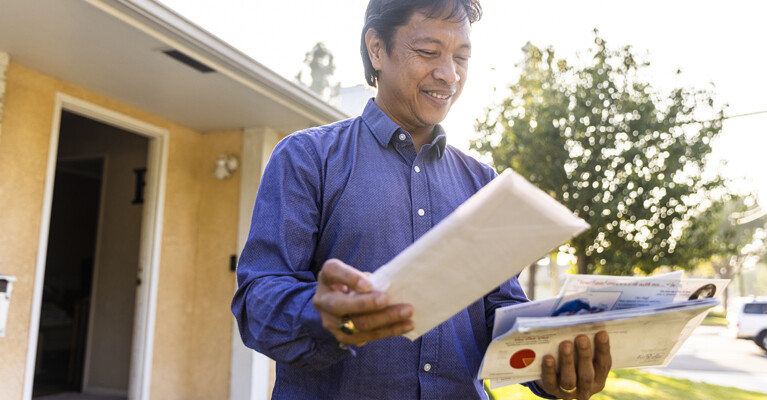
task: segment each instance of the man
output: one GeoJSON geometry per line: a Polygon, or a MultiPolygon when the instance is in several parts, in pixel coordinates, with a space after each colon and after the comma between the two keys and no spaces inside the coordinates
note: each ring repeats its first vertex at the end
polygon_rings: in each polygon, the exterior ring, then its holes
{"type": "MultiPolygon", "coordinates": [[[[255,207],[251,231],[238,268],[239,287],[232,305],[244,343],[278,361],[273,399],[478,399],[487,397],[475,375],[490,339],[495,308],[527,300],[515,277],[414,342],[399,335],[414,328],[410,319],[417,310],[406,304],[389,304],[386,294],[374,291],[365,277],[416,240],[494,177],[496,172],[446,144],[446,136],[439,124],[462,92],[471,53],[470,26],[482,14],[478,0],[371,0],[368,6],[361,47],[368,82],[379,89],[360,117],[295,133],[278,144],[264,174],[255,207]]],[[[593,341],[584,335],[560,345],[559,367],[550,355],[544,358],[542,380],[525,384],[539,396],[585,399],[602,389],[611,364],[607,334],[602,331],[593,341]]]]}

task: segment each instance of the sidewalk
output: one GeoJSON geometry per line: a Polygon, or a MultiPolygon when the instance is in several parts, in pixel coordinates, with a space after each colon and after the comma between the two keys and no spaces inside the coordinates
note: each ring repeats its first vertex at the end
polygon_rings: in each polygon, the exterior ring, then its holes
{"type": "Polygon", "coordinates": [[[661,368],[649,368],[645,371],[655,374],[724,386],[735,387],[746,390],[761,392],[767,394],[767,354],[758,347],[751,341],[734,339],[728,332],[726,327],[712,326],[700,326],[686,342],[669,365],[661,368]]]}

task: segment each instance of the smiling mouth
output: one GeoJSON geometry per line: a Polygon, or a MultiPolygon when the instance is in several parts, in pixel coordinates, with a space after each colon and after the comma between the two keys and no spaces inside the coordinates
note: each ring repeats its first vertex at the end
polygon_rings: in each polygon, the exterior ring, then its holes
{"type": "Polygon", "coordinates": [[[433,97],[438,99],[445,100],[451,97],[453,93],[441,93],[430,91],[425,91],[426,94],[433,97]]]}

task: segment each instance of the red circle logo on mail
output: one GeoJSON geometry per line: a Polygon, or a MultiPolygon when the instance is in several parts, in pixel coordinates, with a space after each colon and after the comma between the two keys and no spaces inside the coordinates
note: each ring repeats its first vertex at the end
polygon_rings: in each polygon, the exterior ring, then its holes
{"type": "Polygon", "coordinates": [[[510,359],[510,366],[515,369],[521,369],[525,368],[531,364],[535,361],[536,355],[534,351],[530,349],[524,349],[514,353],[510,359]]]}

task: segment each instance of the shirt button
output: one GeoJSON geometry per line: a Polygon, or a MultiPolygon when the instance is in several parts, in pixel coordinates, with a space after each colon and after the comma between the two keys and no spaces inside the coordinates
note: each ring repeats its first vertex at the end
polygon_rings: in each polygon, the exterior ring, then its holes
{"type": "Polygon", "coordinates": [[[424,216],[425,214],[425,210],[423,209],[419,209],[417,212],[419,216],[424,216]]]}
{"type": "Polygon", "coordinates": [[[406,140],[406,135],[404,133],[400,133],[398,137],[399,139],[399,140],[403,141],[406,140]]]}
{"type": "Polygon", "coordinates": [[[425,372],[429,372],[430,371],[432,367],[430,363],[426,363],[423,367],[423,369],[425,372]]]}
{"type": "Polygon", "coordinates": [[[416,173],[419,173],[421,170],[419,166],[415,166],[414,169],[416,173]]]}

